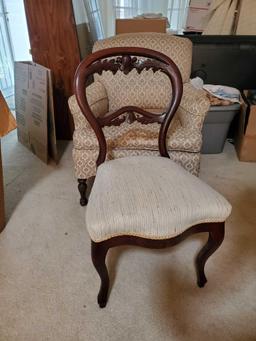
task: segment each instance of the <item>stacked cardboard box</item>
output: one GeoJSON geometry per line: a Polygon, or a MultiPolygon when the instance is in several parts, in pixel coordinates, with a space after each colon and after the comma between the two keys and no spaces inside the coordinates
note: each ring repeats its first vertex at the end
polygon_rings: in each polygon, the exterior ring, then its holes
{"type": "Polygon", "coordinates": [[[208,21],[208,17],[210,8],[212,1],[213,0],[190,0],[186,25],[186,31],[189,32],[203,32],[204,28],[208,21]]]}
{"type": "Polygon", "coordinates": [[[139,19],[136,18],[132,19],[116,19],[116,34],[126,33],[145,32],[153,32],[166,33],[167,22],[167,18],[147,19],[149,18],[143,19],[145,18],[139,19]]]}
{"type": "Polygon", "coordinates": [[[54,110],[52,90],[52,84],[51,71],[48,69],[38,64],[30,62],[15,62],[15,101],[17,122],[18,130],[17,130],[19,142],[25,146],[41,159],[43,162],[48,163],[49,156],[57,162],[58,158],[56,139],[54,114],[54,110]]]}
{"type": "Polygon", "coordinates": [[[238,124],[237,134],[235,138],[235,145],[238,157],[240,161],[245,161],[249,162],[256,161],[256,106],[255,101],[250,101],[250,91],[243,91],[243,99],[242,108],[239,119],[238,124]]]}

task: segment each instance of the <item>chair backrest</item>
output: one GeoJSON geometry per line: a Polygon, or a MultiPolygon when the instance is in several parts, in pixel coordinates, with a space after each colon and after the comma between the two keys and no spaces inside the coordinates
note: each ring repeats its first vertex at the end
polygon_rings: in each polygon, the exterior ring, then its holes
{"type": "MultiPolygon", "coordinates": [[[[101,50],[90,55],[79,64],[75,75],[74,86],[74,90],[79,107],[94,131],[99,143],[99,155],[97,161],[97,167],[105,161],[107,149],[106,141],[103,130],[103,126],[109,126],[113,125],[117,126],[121,124],[128,118],[130,122],[136,121],[146,124],[156,122],[160,123],[159,137],[158,141],[160,156],[169,157],[166,145],[166,135],[172,119],[180,103],[183,89],[181,75],[177,66],[170,58],[163,54],[153,50],[134,47],[120,47],[118,48],[112,48],[101,50]],[[151,113],[138,106],[124,106],[113,112],[103,117],[95,117],[91,110],[87,100],[85,88],[92,75],[97,74],[101,74],[106,71],[110,71],[114,76],[117,72],[121,72],[128,77],[133,69],[140,75],[144,70],[154,72],[161,72],[167,76],[172,87],[172,91],[166,111],[160,114],[151,113]]],[[[120,96],[117,92],[116,96],[120,96]]]]}
{"type": "MultiPolygon", "coordinates": [[[[149,109],[159,109],[166,108],[170,97],[171,89],[170,83],[165,74],[161,73],[154,74],[149,72],[142,75],[144,77],[139,77],[134,69],[125,79],[123,74],[118,72],[115,76],[110,72],[106,72],[100,76],[94,77],[104,85],[108,94],[110,110],[116,110],[125,105],[134,105],[149,109]],[[117,91],[119,94],[118,98],[116,95],[117,91]]],[[[170,34],[149,32],[136,33],[122,34],[96,42],[93,48],[93,52],[108,48],[121,47],[138,47],[151,49],[162,53],[171,58],[178,67],[182,76],[183,83],[188,82],[191,74],[192,52],[192,44],[190,40],[186,38],[177,37],[170,34]]]]}

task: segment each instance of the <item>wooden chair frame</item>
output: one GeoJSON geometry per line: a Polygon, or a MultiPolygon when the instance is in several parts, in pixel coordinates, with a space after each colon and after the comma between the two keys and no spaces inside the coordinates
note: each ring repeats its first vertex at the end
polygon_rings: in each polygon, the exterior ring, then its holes
{"type": "MultiPolygon", "coordinates": [[[[163,54],[149,49],[132,47],[121,47],[102,50],[92,54],[81,62],[76,72],[74,84],[74,88],[78,104],[82,112],[94,131],[98,140],[99,146],[99,154],[96,163],[97,167],[105,161],[107,149],[106,140],[102,129],[104,126],[119,125],[123,123],[127,117],[127,112],[130,122],[136,120],[144,124],[158,122],[160,126],[158,141],[160,156],[169,158],[166,143],[166,137],[169,126],[176,112],[181,100],[182,94],[182,81],[180,73],[176,65],[170,58],[163,54]],[[85,88],[90,77],[95,73],[101,74],[104,71],[110,71],[114,74],[119,70],[127,74],[135,68],[139,74],[143,69],[163,72],[168,76],[172,85],[172,97],[165,113],[158,114],[152,113],[135,106],[126,106],[121,108],[105,117],[100,117],[96,118],[92,112],[86,98],[85,88]]],[[[100,307],[105,307],[108,299],[109,283],[109,278],[105,260],[107,253],[110,248],[122,245],[135,245],[144,247],[157,249],[175,245],[183,240],[191,234],[203,232],[209,232],[209,237],[207,243],[201,250],[196,258],[195,262],[197,275],[197,283],[199,287],[203,287],[207,281],[204,270],[205,263],[210,256],[221,244],[224,238],[225,222],[219,223],[206,223],[193,226],[174,238],[159,240],[154,240],[140,237],[123,235],[100,242],[91,241],[91,253],[92,261],[101,279],[101,284],[98,296],[98,303],[100,307]]],[[[86,190],[86,183],[80,182],[79,184],[84,193],[86,190]]]]}

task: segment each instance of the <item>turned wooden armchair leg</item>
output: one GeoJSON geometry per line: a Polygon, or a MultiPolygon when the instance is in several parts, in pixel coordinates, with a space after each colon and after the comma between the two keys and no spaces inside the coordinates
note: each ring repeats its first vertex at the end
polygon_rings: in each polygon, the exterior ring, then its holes
{"type": "Polygon", "coordinates": [[[211,226],[209,232],[209,237],[207,242],[203,248],[200,251],[196,258],[197,283],[199,287],[204,287],[204,286],[207,281],[204,270],[205,264],[208,258],[218,249],[222,242],[224,238],[225,227],[225,223],[218,223],[214,224],[210,224],[211,226]]]}
{"type": "Polygon", "coordinates": [[[107,268],[105,262],[105,260],[108,249],[109,248],[104,245],[104,242],[98,243],[91,241],[91,253],[92,261],[99,275],[101,280],[101,284],[100,289],[98,295],[98,303],[100,307],[101,308],[105,307],[107,303],[108,298],[109,282],[109,277],[107,268]]]}
{"type": "Polygon", "coordinates": [[[83,206],[87,205],[88,200],[87,199],[86,197],[87,183],[86,184],[87,179],[78,179],[78,188],[80,195],[80,205],[83,206]]]}

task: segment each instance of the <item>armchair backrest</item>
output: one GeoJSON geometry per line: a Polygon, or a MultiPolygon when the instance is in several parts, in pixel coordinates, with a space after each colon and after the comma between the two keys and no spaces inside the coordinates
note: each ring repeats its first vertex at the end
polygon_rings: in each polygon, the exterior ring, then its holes
{"type": "MultiPolygon", "coordinates": [[[[95,80],[102,82],[106,89],[109,100],[109,107],[110,111],[116,110],[123,106],[133,105],[148,109],[162,109],[167,107],[171,93],[171,87],[167,76],[160,72],[153,74],[153,72],[145,72],[141,78],[134,69],[132,72],[125,76],[121,71],[114,75],[109,72],[105,72],[100,76],[95,76],[95,80]]],[[[183,83],[188,82],[190,77],[192,58],[192,44],[190,40],[185,38],[176,37],[170,34],[141,32],[137,33],[121,34],[113,37],[98,41],[94,45],[93,52],[108,48],[121,47],[138,47],[150,49],[160,52],[171,58],[178,67],[181,74],[183,83]]]]}
{"type": "Polygon", "coordinates": [[[144,124],[156,122],[160,124],[158,143],[161,156],[169,157],[166,144],[166,137],[169,126],[180,103],[183,91],[181,74],[175,63],[170,58],[163,54],[153,50],[142,48],[119,47],[106,49],[96,52],[90,55],[79,64],[75,75],[74,86],[74,90],[79,107],[94,131],[98,140],[99,146],[99,155],[97,161],[97,167],[106,159],[107,145],[103,130],[103,126],[120,125],[127,119],[127,114],[130,121],[132,122],[136,120],[144,124]],[[102,75],[106,70],[114,75],[119,72],[125,75],[129,75],[133,71],[140,76],[143,71],[147,72],[151,71],[154,74],[158,73],[166,75],[171,85],[172,91],[166,111],[160,114],[156,114],[149,112],[138,106],[123,106],[110,114],[102,117],[95,117],[87,101],[85,88],[91,76],[97,74],[102,75]]]}

